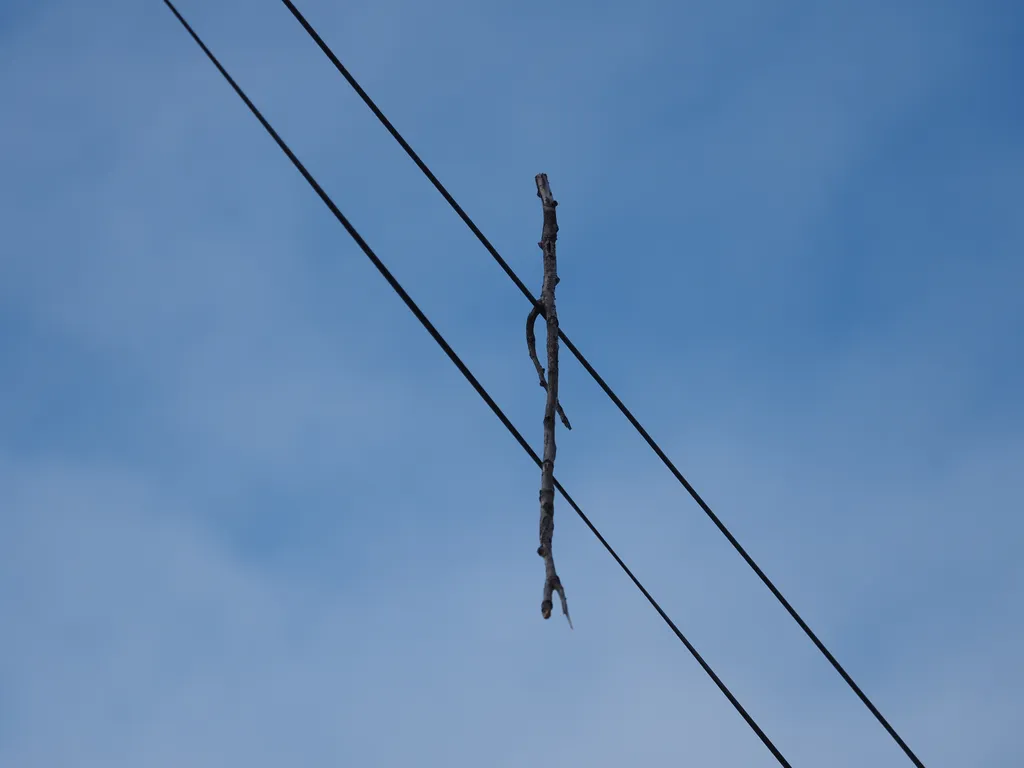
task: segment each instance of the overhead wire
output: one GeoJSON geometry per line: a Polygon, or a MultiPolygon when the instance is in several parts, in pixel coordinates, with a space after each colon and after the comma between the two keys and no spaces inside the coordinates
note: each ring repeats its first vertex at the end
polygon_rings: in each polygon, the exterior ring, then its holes
{"type": "MultiPolygon", "coordinates": [[[[404,303],[538,467],[542,466],[541,459],[470,370],[341,211],[287,144],[280,136],[170,0],[162,0],[195,42],[280,148],[404,303]]],[[[703,657],[629,568],[556,478],[553,485],[638,589],[779,763],[786,768],[792,767],[776,746],[703,657]]]]}
{"type": "MultiPolygon", "coordinates": [[[[564,332],[559,328],[559,338],[645,441],[675,478],[684,488],[825,658],[917,768],[925,768],[923,763],[793,606],[676,466],[661,447],[564,332]]],[[[395,127],[291,0],[280,0],[382,124],[414,162],[526,298],[544,314],[543,306],[474,222],[395,127]]]]}

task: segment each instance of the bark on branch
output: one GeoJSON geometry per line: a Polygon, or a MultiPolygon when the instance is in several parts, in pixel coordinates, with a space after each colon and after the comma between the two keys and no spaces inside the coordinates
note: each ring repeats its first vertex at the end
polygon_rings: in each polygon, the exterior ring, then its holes
{"type": "MultiPolygon", "coordinates": [[[[526,334],[528,347],[531,359],[535,367],[539,380],[540,386],[547,391],[548,385],[545,379],[545,371],[539,360],[536,350],[535,323],[541,312],[539,307],[535,305],[529,314],[526,327],[526,334]]],[[[571,425],[560,403],[556,400],[556,409],[560,419],[567,430],[572,430],[571,425]]]]}
{"type": "Polygon", "coordinates": [[[542,237],[539,245],[543,253],[543,284],[540,301],[547,324],[547,383],[535,351],[533,324],[540,311],[536,306],[531,310],[527,327],[527,335],[532,359],[537,369],[541,384],[546,389],[546,402],[543,421],[544,441],[540,494],[540,545],[537,552],[545,561],[545,577],[541,615],[546,619],[550,618],[553,606],[553,593],[558,592],[563,612],[572,627],[563,586],[557,574],[552,552],[554,501],[554,464],[556,452],[555,433],[555,414],[558,410],[565,427],[570,428],[558,402],[558,323],[555,302],[555,287],[558,282],[556,258],[556,242],[558,229],[556,213],[557,204],[552,195],[546,174],[538,174],[535,178],[538,196],[542,201],[543,217],[542,237]]]}

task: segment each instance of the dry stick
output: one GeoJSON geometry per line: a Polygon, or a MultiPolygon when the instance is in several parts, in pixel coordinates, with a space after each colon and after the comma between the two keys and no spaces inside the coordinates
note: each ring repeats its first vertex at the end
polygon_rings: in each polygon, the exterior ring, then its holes
{"type": "MultiPolygon", "coordinates": [[[[542,237],[539,245],[543,252],[543,286],[540,300],[547,323],[547,346],[548,382],[546,388],[546,403],[543,422],[544,444],[540,494],[540,545],[537,552],[545,560],[545,580],[541,615],[546,619],[551,618],[553,592],[558,592],[564,614],[572,627],[564,590],[556,571],[552,551],[554,500],[554,482],[553,471],[556,451],[555,436],[555,416],[558,400],[558,326],[554,295],[557,282],[556,253],[557,226],[556,209],[557,203],[552,196],[546,174],[538,174],[535,178],[538,194],[542,201],[543,215],[542,237]]],[[[534,354],[534,362],[540,367],[534,354]]]]}
{"type": "MultiPolygon", "coordinates": [[[[535,304],[528,317],[526,328],[527,343],[530,356],[539,378],[539,383],[541,387],[547,391],[548,386],[546,381],[544,369],[541,365],[536,350],[536,341],[534,327],[536,320],[540,315],[540,308],[535,304]]],[[[571,425],[564,412],[560,403],[556,401],[556,406],[558,414],[563,424],[567,430],[572,430],[571,425]]]]}

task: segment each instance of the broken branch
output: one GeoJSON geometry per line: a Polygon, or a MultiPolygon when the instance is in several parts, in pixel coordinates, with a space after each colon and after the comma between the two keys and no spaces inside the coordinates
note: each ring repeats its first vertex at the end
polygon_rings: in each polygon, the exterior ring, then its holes
{"type": "Polygon", "coordinates": [[[540,494],[540,545],[537,552],[545,561],[545,579],[542,604],[542,615],[544,619],[550,618],[553,606],[553,593],[558,592],[563,612],[572,628],[564,590],[556,570],[552,552],[554,501],[554,464],[556,452],[555,433],[555,414],[557,410],[568,429],[568,423],[558,403],[558,324],[555,303],[555,287],[557,283],[556,242],[558,229],[556,211],[557,204],[550,190],[546,174],[538,174],[535,178],[538,196],[542,201],[543,217],[542,237],[539,245],[543,253],[543,284],[540,301],[547,324],[547,383],[534,348],[533,323],[541,311],[536,305],[531,311],[527,330],[531,356],[538,371],[540,381],[546,392],[546,401],[543,421],[544,441],[540,494]]]}

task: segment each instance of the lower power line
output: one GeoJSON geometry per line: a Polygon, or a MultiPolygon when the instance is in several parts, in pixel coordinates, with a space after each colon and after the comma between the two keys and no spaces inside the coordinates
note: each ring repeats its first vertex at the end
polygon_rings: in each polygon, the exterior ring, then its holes
{"type": "MultiPolygon", "coordinates": [[[[188,23],[170,0],[162,0],[165,4],[276,143],[401,299],[539,468],[543,464],[541,459],[453,349],[315,179],[188,23]]],[[[555,487],[661,617],[780,764],[786,768],[791,765],[721,679],[638,579],[560,483],[555,479],[555,487]]]]}

